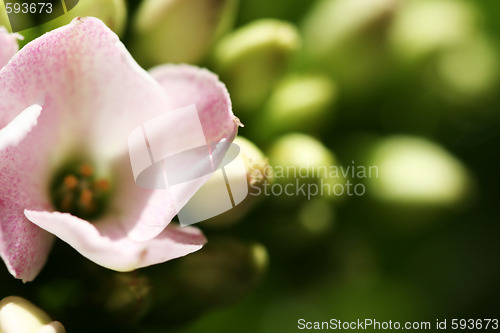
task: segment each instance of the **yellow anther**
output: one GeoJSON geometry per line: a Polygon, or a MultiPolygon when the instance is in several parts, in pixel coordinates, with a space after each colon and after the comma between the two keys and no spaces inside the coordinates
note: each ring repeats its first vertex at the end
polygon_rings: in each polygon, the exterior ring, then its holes
{"type": "Polygon", "coordinates": [[[66,212],[90,221],[104,213],[107,207],[110,192],[112,188],[112,184],[110,180],[100,177],[94,165],[88,162],[84,161],[71,164],[62,169],[60,173],[56,174],[50,188],[52,200],[55,210],[62,212],[66,212]]]}
{"type": "Polygon", "coordinates": [[[70,194],[66,194],[62,199],[60,204],[61,210],[66,212],[70,211],[72,204],[73,196],[70,194]]]}
{"type": "Polygon", "coordinates": [[[73,175],[69,175],[64,178],[64,186],[68,189],[73,189],[77,187],[78,183],[79,182],[77,177],[73,175]]]}
{"type": "Polygon", "coordinates": [[[83,189],[80,195],[80,202],[84,207],[89,208],[92,204],[93,195],[92,191],[88,189],[83,189]]]}
{"type": "Polygon", "coordinates": [[[93,173],[93,169],[91,165],[87,163],[85,163],[80,167],[80,171],[83,176],[86,177],[90,177],[93,173]]]}
{"type": "Polygon", "coordinates": [[[108,191],[110,187],[110,184],[108,180],[106,179],[101,179],[97,181],[96,186],[99,190],[106,191],[108,191]]]}

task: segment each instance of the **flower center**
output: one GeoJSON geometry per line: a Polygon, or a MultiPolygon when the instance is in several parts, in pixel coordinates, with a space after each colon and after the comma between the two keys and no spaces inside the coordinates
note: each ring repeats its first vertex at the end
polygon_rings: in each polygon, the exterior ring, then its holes
{"type": "Polygon", "coordinates": [[[71,213],[73,215],[87,220],[99,217],[105,210],[108,203],[111,190],[111,185],[109,180],[105,178],[98,178],[93,166],[90,163],[84,162],[82,163],[73,163],[64,167],[61,171],[57,173],[52,182],[50,187],[50,191],[53,204],[58,211],[71,213]]]}

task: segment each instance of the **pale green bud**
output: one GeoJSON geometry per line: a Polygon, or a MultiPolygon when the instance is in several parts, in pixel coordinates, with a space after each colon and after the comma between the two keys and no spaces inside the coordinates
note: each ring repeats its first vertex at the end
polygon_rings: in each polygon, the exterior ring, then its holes
{"type": "MultiPolygon", "coordinates": [[[[20,33],[24,38],[20,43],[22,47],[29,42],[47,32],[67,24],[77,17],[81,17],[92,16],[100,19],[117,34],[121,34],[125,28],[127,16],[125,0],[80,0],[75,6],[64,14],[43,24],[27,29],[21,31],[20,33]]],[[[58,7],[61,12],[65,7],[61,9],[62,1],[54,6],[53,12],[56,12],[58,7]]],[[[23,20],[30,20],[30,15],[23,15],[19,18],[23,20]]],[[[34,25],[30,22],[23,22],[22,26],[29,27],[34,25]]],[[[2,8],[0,3],[0,21],[2,16],[2,8]]]]}
{"type": "Polygon", "coordinates": [[[5,27],[8,31],[12,31],[10,23],[5,8],[3,1],[4,0],[0,0],[0,26],[1,26],[5,27]]]}
{"type": "Polygon", "coordinates": [[[0,303],[0,332],[5,333],[64,333],[65,329],[61,323],[55,321],[51,321],[50,317],[42,310],[23,298],[15,296],[11,296],[3,299],[0,303]]]}
{"type": "Polygon", "coordinates": [[[306,16],[301,26],[303,31],[305,60],[309,66],[328,70],[348,94],[362,92],[376,88],[378,81],[386,76],[391,62],[386,53],[385,43],[387,27],[398,4],[399,0],[323,0],[316,3],[312,9],[306,16]]]}
{"type": "Polygon", "coordinates": [[[134,36],[132,42],[132,51],[140,63],[146,66],[156,65],[171,62],[199,63],[205,56],[215,40],[231,28],[236,14],[238,0],[146,0],[141,3],[134,21],[134,36]]]}
{"type": "MultiPolygon", "coordinates": [[[[301,196],[298,201],[288,196],[283,200],[271,200],[266,203],[266,231],[264,235],[273,253],[287,257],[294,257],[298,252],[302,255],[309,251],[314,252],[315,247],[322,242],[327,241],[334,227],[336,218],[336,203],[329,199],[321,196],[315,196],[308,199],[301,196]],[[274,241],[277,239],[281,240],[278,242],[274,241]]],[[[290,188],[290,192],[294,191],[290,188]]]]}
{"type": "Polygon", "coordinates": [[[217,306],[231,304],[240,299],[251,290],[264,274],[268,265],[268,254],[266,249],[263,245],[256,243],[246,243],[230,238],[216,238],[209,241],[203,250],[186,257],[179,261],[175,274],[178,279],[177,288],[183,288],[182,291],[185,295],[184,301],[190,300],[209,306],[217,306]]]}
{"type": "MultiPolygon", "coordinates": [[[[267,181],[271,181],[272,177],[272,172],[270,171],[268,159],[264,154],[254,143],[247,139],[241,136],[237,136],[234,143],[240,147],[242,156],[244,161],[247,172],[247,178],[249,185],[253,187],[258,186],[267,181]]],[[[253,191],[250,189],[250,193],[253,191]]]]}
{"type": "Polygon", "coordinates": [[[137,321],[147,314],[152,304],[152,287],[148,278],[144,275],[135,272],[133,273],[116,273],[108,280],[106,280],[101,293],[102,295],[103,307],[117,318],[123,321],[132,322],[137,321]]]}
{"type": "Polygon", "coordinates": [[[369,164],[378,167],[378,176],[369,178],[367,184],[369,193],[379,200],[386,203],[408,207],[444,207],[457,206],[467,198],[471,189],[471,181],[465,166],[457,159],[437,144],[421,138],[406,136],[393,136],[376,143],[369,153],[370,158],[369,164]]]}
{"type": "Polygon", "coordinates": [[[323,125],[330,123],[333,115],[333,104],[337,97],[338,92],[336,86],[328,76],[316,74],[294,74],[286,77],[278,84],[267,103],[259,122],[260,126],[255,127],[259,135],[264,137],[271,136],[285,132],[296,131],[311,132],[316,131],[323,125]]]}
{"type": "Polygon", "coordinates": [[[270,161],[273,168],[273,174],[275,181],[283,186],[289,185],[297,187],[297,184],[313,184],[316,186],[308,185],[306,191],[307,199],[321,195],[326,198],[335,198],[342,197],[344,193],[337,195],[340,191],[339,187],[343,186],[344,179],[339,171],[335,155],[319,141],[312,137],[304,134],[295,133],[291,133],[280,138],[273,144],[269,152],[270,161]],[[315,191],[311,194],[309,191],[315,191]]]}
{"type": "MultiPolygon", "coordinates": [[[[215,227],[228,226],[233,224],[242,218],[254,205],[259,197],[258,198],[258,193],[264,184],[272,181],[272,170],[264,153],[253,143],[249,140],[238,135],[234,141],[234,142],[240,149],[240,153],[245,165],[248,185],[248,195],[242,202],[232,209],[205,222],[203,222],[203,226],[215,227]]],[[[232,183],[230,178],[233,175],[229,174],[227,175],[229,183],[232,183]]],[[[210,179],[206,185],[210,185],[211,180],[210,179]]]]}
{"type": "Polygon", "coordinates": [[[423,83],[422,89],[430,89],[448,102],[474,102],[495,92],[500,70],[499,57],[494,41],[483,33],[480,26],[481,16],[478,9],[473,3],[460,0],[423,0],[406,2],[397,13],[394,23],[390,30],[390,36],[391,46],[400,59],[405,64],[416,65],[414,71],[423,83]]]}
{"type": "Polygon", "coordinates": [[[125,0],[79,0],[78,4],[73,8],[63,15],[40,26],[41,32],[46,32],[67,24],[77,17],[85,17],[90,16],[98,18],[104,22],[109,28],[119,35],[123,33],[125,29],[127,17],[127,10],[125,0]]]}
{"type": "Polygon", "coordinates": [[[484,36],[476,35],[471,38],[463,41],[442,52],[434,58],[435,64],[435,70],[431,79],[437,87],[441,89],[441,93],[449,99],[462,101],[467,100],[476,100],[486,95],[496,93],[496,90],[499,77],[500,67],[498,50],[494,46],[493,41],[484,36]]]}
{"type": "Polygon", "coordinates": [[[311,200],[304,202],[298,213],[298,219],[300,224],[307,234],[316,235],[321,235],[327,232],[332,228],[335,218],[335,213],[334,208],[330,202],[320,198],[315,198],[311,200]]]}
{"type": "Polygon", "coordinates": [[[411,0],[402,2],[402,6],[396,13],[395,19],[390,29],[390,40],[393,47],[400,55],[409,60],[416,60],[429,55],[439,50],[453,45],[459,43],[476,32],[479,18],[478,11],[472,3],[460,0],[411,0]]]}
{"type": "Polygon", "coordinates": [[[335,48],[340,46],[349,40],[367,32],[371,28],[392,13],[398,4],[396,0],[323,0],[318,2],[312,10],[307,15],[303,24],[304,40],[307,52],[312,54],[316,58],[328,57],[331,52],[335,52],[335,48]]]}
{"type": "Polygon", "coordinates": [[[287,22],[270,19],[263,19],[252,22],[224,37],[216,46],[214,56],[215,68],[228,87],[232,100],[237,107],[241,107],[245,110],[256,108],[262,104],[287,68],[291,57],[301,44],[301,39],[295,26],[287,22]]]}

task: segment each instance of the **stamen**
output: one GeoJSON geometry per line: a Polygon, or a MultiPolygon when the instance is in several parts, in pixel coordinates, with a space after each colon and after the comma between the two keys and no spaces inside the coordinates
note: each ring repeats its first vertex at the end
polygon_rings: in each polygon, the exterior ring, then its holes
{"type": "Polygon", "coordinates": [[[104,178],[96,179],[97,175],[93,166],[87,162],[83,163],[72,164],[64,168],[54,179],[51,186],[51,193],[55,209],[62,212],[67,212],[84,219],[90,220],[100,216],[106,210],[112,185],[110,181],[104,178]]]}
{"type": "Polygon", "coordinates": [[[73,195],[70,193],[66,193],[68,194],[64,195],[61,201],[61,209],[64,211],[70,211],[72,206],[73,199],[73,195]]]}
{"type": "Polygon", "coordinates": [[[88,189],[83,189],[80,195],[80,203],[86,208],[90,207],[92,203],[93,195],[92,191],[88,189]]]}
{"type": "Polygon", "coordinates": [[[87,163],[86,163],[81,166],[80,171],[83,177],[88,177],[92,176],[93,173],[93,169],[91,165],[87,163]]]}
{"type": "Polygon", "coordinates": [[[108,180],[106,179],[101,179],[97,181],[96,185],[98,189],[104,191],[108,191],[110,187],[110,184],[108,180]]]}
{"type": "Polygon", "coordinates": [[[75,189],[78,184],[78,180],[76,176],[72,175],[69,175],[65,177],[64,181],[64,185],[69,189],[75,189]]]}

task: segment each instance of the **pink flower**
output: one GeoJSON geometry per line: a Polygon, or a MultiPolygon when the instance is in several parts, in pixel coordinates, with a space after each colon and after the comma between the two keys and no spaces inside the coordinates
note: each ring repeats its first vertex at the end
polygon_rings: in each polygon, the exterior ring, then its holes
{"type": "Polygon", "coordinates": [[[166,191],[141,189],[134,182],[128,152],[127,136],[143,122],[172,109],[192,104],[196,104],[208,142],[232,141],[237,134],[238,122],[232,113],[230,99],[225,87],[216,76],[205,70],[185,65],[160,65],[149,74],[137,65],[113,32],[96,18],[77,18],[70,24],[46,34],[21,49],[0,72],[0,254],[11,274],[25,281],[34,279],[45,263],[55,235],[69,244],[84,256],[102,266],[119,271],[129,271],[186,255],[201,248],[206,240],[197,228],[166,226],[177,213],[166,191]]]}

